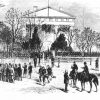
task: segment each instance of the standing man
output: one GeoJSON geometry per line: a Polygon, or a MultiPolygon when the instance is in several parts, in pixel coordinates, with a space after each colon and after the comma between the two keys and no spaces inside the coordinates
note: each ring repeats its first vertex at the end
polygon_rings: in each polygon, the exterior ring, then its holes
{"type": "Polygon", "coordinates": [[[66,93],[68,90],[68,86],[69,80],[68,73],[65,69],[64,78],[65,90],[66,93]]]}
{"type": "Polygon", "coordinates": [[[37,63],[37,58],[35,54],[34,61],[34,65],[36,69],[37,63]]]}
{"type": "Polygon", "coordinates": [[[24,77],[26,77],[27,73],[27,66],[25,62],[23,68],[24,69],[23,76],[24,77]]]}
{"type": "Polygon", "coordinates": [[[98,57],[95,61],[95,68],[98,69],[99,65],[99,61],[98,57]]]}
{"type": "Polygon", "coordinates": [[[60,58],[58,58],[58,69],[60,66],[60,58]]]}
{"type": "Polygon", "coordinates": [[[30,62],[29,64],[28,71],[30,78],[31,79],[32,70],[32,66],[30,62]]]}
{"type": "Polygon", "coordinates": [[[52,55],[51,60],[51,64],[53,68],[54,66],[54,57],[52,55]]]}

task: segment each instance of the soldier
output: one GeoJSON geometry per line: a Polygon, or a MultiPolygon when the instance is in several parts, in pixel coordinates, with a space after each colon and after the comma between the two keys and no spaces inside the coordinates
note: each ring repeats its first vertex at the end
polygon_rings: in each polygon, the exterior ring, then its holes
{"type": "Polygon", "coordinates": [[[95,61],[95,66],[98,70],[99,65],[98,61],[99,63],[98,57],[95,61]]]}
{"type": "Polygon", "coordinates": [[[18,80],[20,80],[20,78],[22,82],[22,71],[21,64],[18,64],[18,69],[17,67],[18,75],[18,80]]]}
{"type": "Polygon", "coordinates": [[[68,90],[68,86],[69,80],[68,73],[65,69],[64,78],[65,90],[66,93],[68,90]]]}
{"type": "Polygon", "coordinates": [[[89,70],[86,62],[84,62],[83,72],[85,76],[85,77],[89,78],[89,70]]]}
{"type": "Polygon", "coordinates": [[[25,62],[23,68],[24,68],[23,77],[26,77],[27,73],[27,66],[25,62]]]}
{"type": "Polygon", "coordinates": [[[29,64],[28,71],[30,77],[31,79],[32,70],[32,66],[30,62],[29,64]]]}
{"type": "Polygon", "coordinates": [[[74,74],[76,71],[77,73],[78,67],[75,61],[74,60],[72,68],[74,74]]]}

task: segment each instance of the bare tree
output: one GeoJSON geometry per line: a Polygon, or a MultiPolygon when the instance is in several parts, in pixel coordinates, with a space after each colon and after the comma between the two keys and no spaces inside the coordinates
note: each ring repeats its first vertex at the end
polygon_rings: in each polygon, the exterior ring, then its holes
{"type": "Polygon", "coordinates": [[[12,51],[14,47],[14,44],[17,40],[18,42],[18,39],[22,36],[23,32],[22,30],[25,26],[24,20],[22,18],[22,14],[19,9],[11,8],[6,12],[5,18],[6,20],[7,25],[8,24],[11,29],[12,35],[12,51]]]}
{"type": "Polygon", "coordinates": [[[91,52],[94,45],[95,47],[96,41],[96,32],[95,31],[91,31],[93,30],[88,27],[87,28],[83,28],[85,29],[81,32],[79,33],[81,34],[77,34],[76,37],[76,44],[80,51],[82,52],[86,52],[90,53],[91,56],[91,52]]]}
{"type": "Polygon", "coordinates": [[[87,49],[87,45],[85,39],[86,38],[83,38],[81,34],[76,34],[75,41],[76,39],[76,45],[82,54],[83,57],[84,55],[84,53],[87,49]]]}

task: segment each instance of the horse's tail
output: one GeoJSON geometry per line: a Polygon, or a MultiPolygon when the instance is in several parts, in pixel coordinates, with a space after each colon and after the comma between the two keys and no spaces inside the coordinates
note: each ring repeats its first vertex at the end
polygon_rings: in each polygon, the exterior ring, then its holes
{"type": "Polygon", "coordinates": [[[99,85],[99,82],[97,77],[96,75],[93,81],[95,83],[98,85],[99,85]]]}

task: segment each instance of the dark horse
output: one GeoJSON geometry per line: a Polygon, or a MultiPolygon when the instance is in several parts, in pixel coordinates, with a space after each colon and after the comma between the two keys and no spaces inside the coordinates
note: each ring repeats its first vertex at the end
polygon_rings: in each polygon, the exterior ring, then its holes
{"type": "Polygon", "coordinates": [[[88,82],[89,82],[90,86],[90,89],[89,94],[91,92],[92,88],[92,84],[93,82],[96,88],[96,93],[97,91],[97,85],[99,85],[99,82],[97,76],[94,74],[89,74],[88,78],[86,75],[85,76],[83,72],[78,72],[76,76],[77,78],[75,79],[78,79],[81,83],[81,90],[82,92],[85,88],[85,83],[88,82]],[[84,85],[84,89],[83,87],[84,85]]]}
{"type": "Polygon", "coordinates": [[[73,85],[73,87],[76,87],[77,77],[76,78],[77,73],[76,72],[72,72],[74,71],[72,70],[69,75],[69,79],[71,79],[71,85],[73,85]]]}

